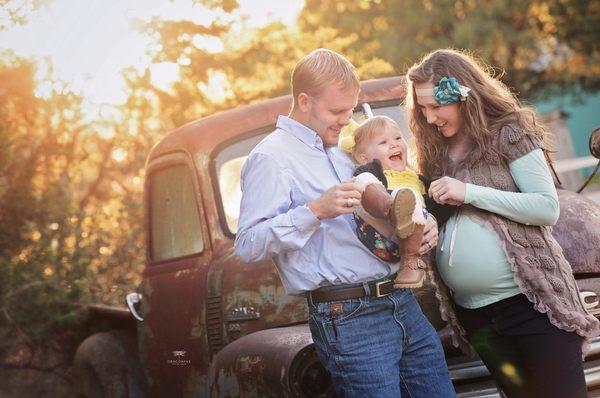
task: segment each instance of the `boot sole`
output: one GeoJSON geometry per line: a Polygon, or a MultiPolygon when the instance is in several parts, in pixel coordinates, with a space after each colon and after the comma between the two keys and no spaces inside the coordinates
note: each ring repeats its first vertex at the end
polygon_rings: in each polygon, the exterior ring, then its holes
{"type": "Polygon", "coordinates": [[[395,196],[393,205],[394,209],[394,214],[396,222],[396,230],[399,238],[404,239],[413,233],[415,227],[415,223],[413,220],[413,215],[416,204],[416,199],[412,191],[408,188],[399,190],[395,196]]]}

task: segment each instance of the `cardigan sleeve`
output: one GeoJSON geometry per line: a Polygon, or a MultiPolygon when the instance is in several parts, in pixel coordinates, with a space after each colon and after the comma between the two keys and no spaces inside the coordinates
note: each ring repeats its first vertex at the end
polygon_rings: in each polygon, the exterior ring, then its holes
{"type": "Polygon", "coordinates": [[[522,157],[536,149],[547,149],[542,139],[532,134],[529,134],[524,131],[522,127],[514,124],[508,124],[501,128],[498,134],[498,148],[501,153],[506,159],[508,163],[522,157]]]}
{"type": "Polygon", "coordinates": [[[559,215],[559,205],[557,193],[542,150],[535,149],[525,155],[509,163],[510,172],[520,192],[509,192],[487,187],[470,184],[466,184],[465,203],[469,204],[500,215],[517,222],[529,225],[555,225],[559,215]]]}

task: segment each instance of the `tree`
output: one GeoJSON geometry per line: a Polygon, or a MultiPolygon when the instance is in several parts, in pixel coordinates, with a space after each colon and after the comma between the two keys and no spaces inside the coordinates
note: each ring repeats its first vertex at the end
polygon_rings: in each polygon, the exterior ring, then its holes
{"type": "Polygon", "coordinates": [[[508,71],[503,78],[509,85],[518,89],[523,95],[530,96],[551,85],[565,86],[579,84],[585,89],[595,90],[600,87],[600,48],[598,42],[600,35],[600,7],[597,2],[590,0],[535,0],[521,1],[487,0],[483,1],[457,0],[408,0],[401,2],[390,0],[372,0],[325,2],[316,0],[307,0],[298,22],[303,32],[324,27],[336,29],[342,37],[357,37],[351,50],[347,55],[352,58],[380,58],[394,67],[396,73],[402,73],[423,55],[437,48],[454,47],[472,51],[492,65],[508,71]]]}
{"type": "MultiPolygon", "coordinates": [[[[36,63],[2,51],[0,60],[0,335],[17,335],[29,342],[32,347],[41,344],[58,330],[81,320],[89,303],[93,301],[115,304],[121,301],[126,290],[139,282],[143,255],[141,226],[142,210],[140,204],[142,179],[125,166],[126,148],[135,148],[136,143],[127,132],[119,133],[115,117],[91,121],[82,112],[82,98],[70,91],[67,85],[52,78],[52,70],[48,69],[45,77],[36,81],[36,63]]],[[[147,147],[135,155],[136,173],[145,156],[147,147]]],[[[3,338],[0,353],[12,340],[3,338]]]]}
{"type": "Polygon", "coordinates": [[[48,81],[53,94],[49,100],[36,95],[35,68],[34,63],[3,52],[0,57],[0,138],[2,142],[0,168],[0,289],[1,324],[12,330],[35,339],[53,330],[55,326],[78,318],[80,311],[73,303],[85,303],[87,294],[82,283],[87,274],[85,251],[79,244],[81,223],[73,208],[72,194],[75,188],[77,169],[73,165],[81,154],[73,150],[80,136],[86,134],[86,126],[82,124],[79,110],[80,98],[62,89],[60,83],[48,81]]]}

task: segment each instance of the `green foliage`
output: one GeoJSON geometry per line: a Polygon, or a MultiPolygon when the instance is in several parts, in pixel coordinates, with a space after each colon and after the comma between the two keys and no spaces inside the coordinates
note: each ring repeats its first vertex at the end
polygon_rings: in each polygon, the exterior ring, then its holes
{"type": "Polygon", "coordinates": [[[380,58],[394,67],[396,73],[400,73],[425,54],[438,48],[453,47],[473,51],[493,66],[506,70],[505,81],[524,95],[530,97],[549,85],[568,86],[579,83],[585,89],[595,90],[600,88],[600,48],[598,41],[600,34],[600,4],[592,0],[536,0],[520,1],[488,0],[484,1],[464,0],[408,0],[401,2],[390,0],[370,0],[325,2],[317,0],[307,0],[298,22],[303,32],[327,26],[336,29],[342,37],[358,37],[348,56],[354,60],[380,58]]]}
{"type": "MultiPolygon", "coordinates": [[[[232,24],[203,26],[187,21],[167,21],[155,20],[146,27],[146,32],[157,38],[161,50],[154,53],[154,61],[159,62],[172,62],[178,64],[180,69],[178,81],[167,92],[151,85],[149,70],[140,75],[128,74],[132,101],[144,106],[153,106],[159,109],[161,120],[172,126],[178,126],[198,118],[223,110],[289,93],[289,82],[293,67],[299,59],[315,48],[324,47],[343,53],[349,52],[356,43],[356,39],[351,37],[338,37],[337,30],[330,28],[321,28],[308,32],[302,32],[279,23],[272,23],[260,28],[252,29],[243,26],[234,28],[232,24]],[[218,51],[209,51],[204,44],[212,39],[218,39],[223,48],[218,51]],[[140,87],[143,93],[140,97],[140,87]]],[[[379,58],[372,58],[358,62],[364,78],[374,77],[385,73],[392,74],[393,69],[379,58]]]]}
{"type": "MultiPolygon", "coordinates": [[[[289,92],[289,79],[292,66],[304,55],[317,47],[326,47],[343,53],[356,65],[363,79],[402,74],[412,64],[428,52],[438,48],[452,47],[468,49],[498,69],[494,72],[524,97],[532,97],[549,87],[561,89],[577,84],[584,89],[593,90],[600,88],[600,52],[598,42],[600,25],[593,22],[600,19],[600,3],[589,0],[536,0],[520,1],[488,0],[484,1],[464,0],[343,0],[332,2],[307,0],[294,28],[275,23],[256,29],[247,28],[244,21],[216,21],[208,26],[196,24],[190,21],[167,21],[155,18],[144,30],[156,38],[159,47],[153,54],[156,62],[176,62],[180,68],[179,80],[168,91],[151,86],[149,73],[129,76],[133,97],[137,95],[137,85],[143,86],[147,105],[151,102],[168,126],[177,126],[212,113],[289,92]],[[210,42],[217,40],[223,47],[217,50],[210,50],[210,42]]],[[[208,0],[197,2],[205,6],[230,11],[238,6],[224,1],[208,0]]]]}
{"type": "Polygon", "coordinates": [[[34,66],[30,62],[17,58],[11,54],[2,54],[4,63],[0,66],[0,139],[3,143],[0,177],[0,302],[2,323],[35,339],[53,330],[57,324],[77,318],[78,312],[75,303],[85,302],[85,288],[81,283],[86,273],[86,267],[74,260],[77,251],[68,248],[73,226],[70,217],[72,203],[69,199],[70,166],[76,161],[69,153],[64,130],[66,123],[78,128],[75,121],[78,99],[67,93],[57,94],[50,102],[34,95],[34,66]]]}
{"type": "Polygon", "coordinates": [[[90,302],[120,303],[126,290],[138,283],[143,258],[141,226],[141,179],[138,175],[149,146],[138,148],[128,134],[116,134],[115,122],[89,122],[83,115],[81,98],[68,90],[63,84],[50,78],[51,70],[41,84],[34,78],[36,69],[33,63],[9,53],[0,53],[0,217],[0,329],[26,336],[32,342],[41,341],[63,327],[81,319],[90,302]],[[132,157],[136,172],[115,160],[114,152],[130,147],[138,152],[132,157]],[[36,91],[36,86],[49,90],[43,96],[36,91]]]}

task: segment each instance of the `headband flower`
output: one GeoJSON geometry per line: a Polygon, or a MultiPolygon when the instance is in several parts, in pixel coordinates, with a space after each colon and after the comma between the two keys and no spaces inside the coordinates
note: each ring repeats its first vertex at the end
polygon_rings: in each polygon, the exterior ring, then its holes
{"type": "Polygon", "coordinates": [[[441,105],[446,105],[454,103],[459,101],[465,101],[471,88],[466,87],[459,84],[456,78],[452,77],[443,77],[439,82],[437,86],[433,88],[434,96],[437,102],[441,105]]]}

